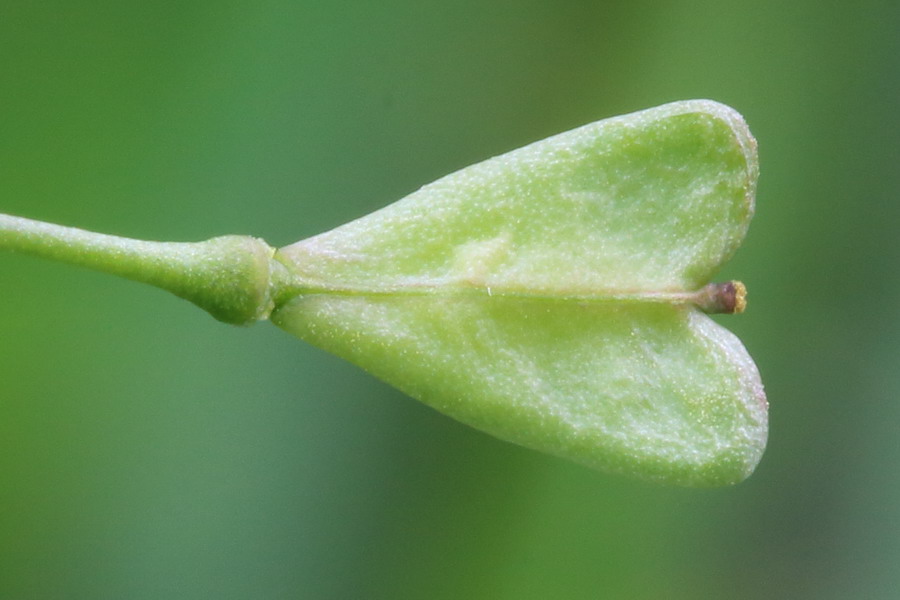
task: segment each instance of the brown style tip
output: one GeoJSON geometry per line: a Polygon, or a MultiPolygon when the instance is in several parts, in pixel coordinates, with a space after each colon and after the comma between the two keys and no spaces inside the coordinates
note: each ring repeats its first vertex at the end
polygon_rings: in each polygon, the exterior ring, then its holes
{"type": "Polygon", "coordinates": [[[710,283],[699,290],[694,298],[694,303],[703,311],[710,314],[740,314],[746,309],[746,299],[747,291],[745,285],[737,280],[723,283],[710,283]]]}

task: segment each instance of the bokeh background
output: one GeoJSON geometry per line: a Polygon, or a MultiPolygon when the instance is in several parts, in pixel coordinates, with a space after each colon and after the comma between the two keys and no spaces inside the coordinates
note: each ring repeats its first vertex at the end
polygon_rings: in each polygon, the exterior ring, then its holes
{"type": "Polygon", "coordinates": [[[746,243],[721,275],[745,280],[751,292],[749,313],[721,320],[741,337],[761,368],[771,404],[770,446],[756,474],[736,487],[712,490],[669,489],[606,475],[501,442],[444,418],[356,369],[265,324],[243,329],[221,325],[186,303],[143,286],[22,256],[0,255],[0,598],[435,598],[896,598],[900,593],[900,154],[900,6],[894,2],[706,2],[392,1],[365,3],[283,1],[79,2],[48,1],[0,3],[0,211],[151,240],[196,240],[227,233],[248,233],[282,246],[370,212],[455,169],[586,122],[679,99],[709,97],[742,111],[760,142],[761,170],[757,214],[746,243]]]}

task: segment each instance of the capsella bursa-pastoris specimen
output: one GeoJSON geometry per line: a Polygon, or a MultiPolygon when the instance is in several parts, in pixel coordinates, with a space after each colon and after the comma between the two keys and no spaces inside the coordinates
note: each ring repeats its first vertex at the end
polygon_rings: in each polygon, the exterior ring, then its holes
{"type": "Polygon", "coordinates": [[[426,186],[401,201],[328,232],[276,250],[255,237],[225,236],[194,244],[138,241],[0,215],[0,248],[36,254],[158,285],[201,306],[219,320],[240,325],[266,318],[296,336],[352,362],[443,413],[500,438],[604,470],[680,485],[712,486],[740,482],[755,469],[767,441],[767,404],[757,368],[738,339],[703,313],[743,311],[745,291],[740,282],[710,283],[711,277],[741,244],[753,213],[758,164],[756,142],[737,112],[712,101],[684,101],[593,123],[463,169],[426,186]]]}

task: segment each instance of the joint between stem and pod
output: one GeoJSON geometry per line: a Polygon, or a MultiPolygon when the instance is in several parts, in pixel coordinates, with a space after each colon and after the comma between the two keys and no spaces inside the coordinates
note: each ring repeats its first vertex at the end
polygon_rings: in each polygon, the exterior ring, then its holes
{"type": "Polygon", "coordinates": [[[196,304],[223,322],[241,325],[267,318],[274,306],[272,299],[272,268],[274,249],[261,240],[247,236],[223,236],[200,242],[187,243],[146,241],[108,235],[7,215],[0,214],[0,249],[31,254],[116,275],[156,286],[196,304]]]}

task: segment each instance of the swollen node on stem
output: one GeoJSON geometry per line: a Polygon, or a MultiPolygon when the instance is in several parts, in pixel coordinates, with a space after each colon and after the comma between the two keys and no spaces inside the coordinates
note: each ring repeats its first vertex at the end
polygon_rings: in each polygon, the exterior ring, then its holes
{"type": "Polygon", "coordinates": [[[232,324],[247,324],[267,317],[272,308],[272,257],[275,251],[261,240],[246,236],[223,236],[201,242],[187,243],[144,241],[102,234],[0,214],[0,249],[23,252],[93,269],[160,287],[196,304],[220,320],[232,324]]]}

